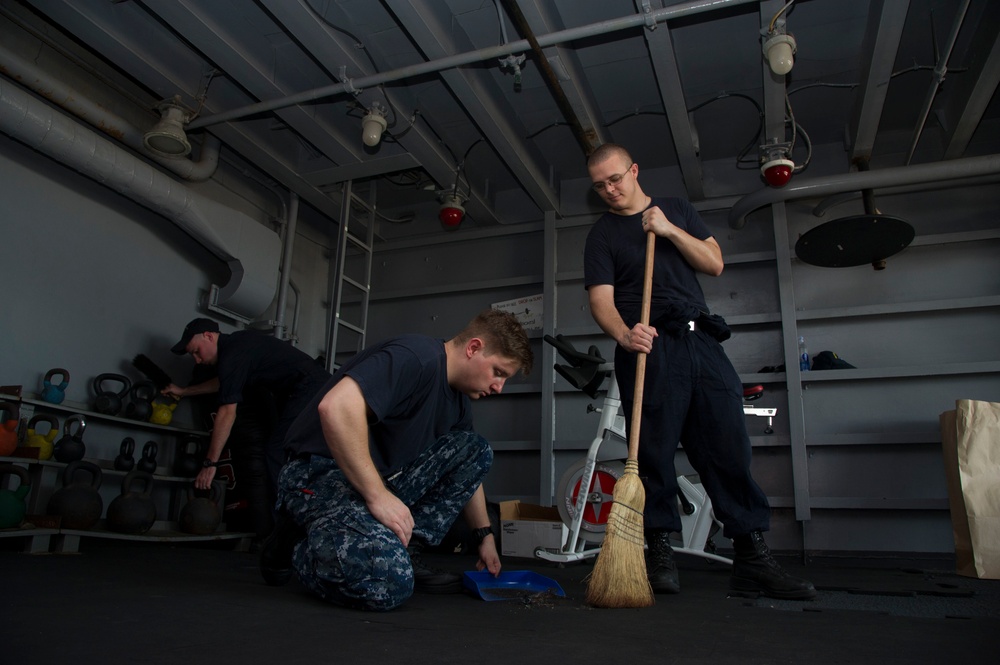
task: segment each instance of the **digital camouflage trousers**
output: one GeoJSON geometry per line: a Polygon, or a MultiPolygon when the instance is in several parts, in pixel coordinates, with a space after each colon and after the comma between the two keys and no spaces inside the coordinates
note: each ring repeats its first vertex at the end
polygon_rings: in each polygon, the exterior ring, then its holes
{"type": "MultiPolygon", "coordinates": [[[[327,601],[353,608],[381,611],[393,609],[407,600],[413,593],[413,570],[408,550],[395,534],[371,515],[364,500],[330,458],[314,455],[307,459],[293,459],[284,466],[279,477],[278,507],[305,530],[306,537],[294,547],[293,565],[303,585],[327,601]]],[[[492,463],[493,453],[485,439],[471,431],[454,431],[440,438],[413,462],[385,480],[386,485],[410,510],[415,522],[411,540],[435,546],[441,541],[483,480],[492,463]]]]}

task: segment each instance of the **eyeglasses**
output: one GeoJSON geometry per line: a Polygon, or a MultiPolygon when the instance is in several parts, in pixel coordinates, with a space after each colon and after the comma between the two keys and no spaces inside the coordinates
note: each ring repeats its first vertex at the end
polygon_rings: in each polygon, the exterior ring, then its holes
{"type": "Polygon", "coordinates": [[[623,179],[631,170],[631,168],[634,164],[634,162],[622,173],[613,175],[605,181],[593,183],[592,187],[594,191],[599,193],[604,191],[608,185],[616,186],[621,183],[623,179]]]}

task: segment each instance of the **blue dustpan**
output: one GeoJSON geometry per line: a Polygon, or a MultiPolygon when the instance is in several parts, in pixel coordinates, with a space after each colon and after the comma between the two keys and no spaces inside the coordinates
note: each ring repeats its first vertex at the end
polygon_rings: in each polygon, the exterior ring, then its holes
{"type": "Polygon", "coordinates": [[[466,571],[463,576],[463,583],[466,588],[486,601],[509,600],[522,600],[527,596],[538,593],[547,593],[557,596],[564,597],[565,593],[556,581],[531,571],[502,571],[497,578],[486,570],[482,571],[466,571]]]}

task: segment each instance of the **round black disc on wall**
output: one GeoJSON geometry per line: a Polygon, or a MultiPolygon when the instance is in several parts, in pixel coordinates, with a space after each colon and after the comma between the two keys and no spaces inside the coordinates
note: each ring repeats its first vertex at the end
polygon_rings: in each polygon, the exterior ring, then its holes
{"type": "Polygon", "coordinates": [[[876,266],[886,258],[897,253],[909,245],[915,235],[914,227],[900,218],[879,214],[866,214],[833,220],[820,225],[801,235],[795,246],[796,255],[803,261],[809,264],[824,267],[850,267],[869,263],[876,266]]]}

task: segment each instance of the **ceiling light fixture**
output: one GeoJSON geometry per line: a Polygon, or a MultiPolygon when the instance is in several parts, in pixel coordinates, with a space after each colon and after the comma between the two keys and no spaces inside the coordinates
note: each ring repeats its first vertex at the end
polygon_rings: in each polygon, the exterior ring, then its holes
{"type": "Polygon", "coordinates": [[[193,114],[181,104],[180,96],[175,96],[171,99],[162,101],[155,108],[161,113],[161,118],[143,137],[144,146],[150,151],[160,156],[181,158],[189,154],[191,150],[191,146],[186,136],[184,127],[192,118],[193,114]]]}
{"type": "Polygon", "coordinates": [[[790,158],[790,143],[775,143],[761,146],[761,173],[768,185],[772,187],[783,187],[789,182],[796,165],[790,158]]]}
{"type": "Polygon", "coordinates": [[[783,24],[774,31],[767,33],[767,38],[763,45],[763,55],[767,60],[771,69],[776,75],[783,76],[790,72],[794,64],[794,55],[798,49],[793,35],[785,34],[783,24]]]}
{"type": "Polygon", "coordinates": [[[385,118],[385,110],[376,101],[362,119],[362,138],[363,142],[366,146],[373,147],[379,143],[381,137],[387,126],[387,122],[385,118]]]}
{"type": "Polygon", "coordinates": [[[457,229],[464,217],[465,211],[463,204],[466,199],[460,193],[455,192],[447,194],[443,198],[438,217],[442,224],[447,228],[452,230],[457,229]]]}

